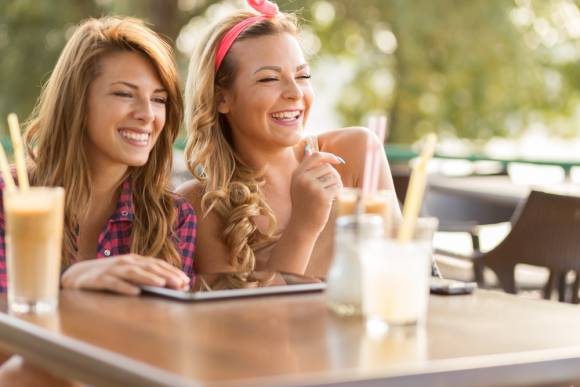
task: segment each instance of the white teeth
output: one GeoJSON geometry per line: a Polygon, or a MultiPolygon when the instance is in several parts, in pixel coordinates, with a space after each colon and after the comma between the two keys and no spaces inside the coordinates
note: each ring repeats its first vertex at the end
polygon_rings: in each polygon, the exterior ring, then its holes
{"type": "Polygon", "coordinates": [[[287,111],[285,112],[274,113],[271,115],[274,119],[285,120],[292,120],[297,119],[300,115],[300,111],[287,111]]]}
{"type": "Polygon", "coordinates": [[[128,131],[120,131],[120,134],[124,137],[130,139],[134,141],[143,142],[147,142],[150,136],[150,134],[146,133],[139,133],[128,131]]]}

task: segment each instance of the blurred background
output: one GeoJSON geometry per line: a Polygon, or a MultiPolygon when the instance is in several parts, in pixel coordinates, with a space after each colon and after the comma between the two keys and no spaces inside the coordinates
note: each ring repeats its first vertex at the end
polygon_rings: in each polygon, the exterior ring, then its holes
{"type": "MultiPolygon", "coordinates": [[[[431,131],[439,134],[437,159],[429,165],[438,175],[465,176],[451,181],[431,176],[424,212],[440,218],[440,229],[434,244],[467,258],[494,247],[510,230],[510,216],[535,185],[560,186],[574,192],[580,191],[580,0],[278,0],[281,10],[297,13],[303,27],[300,39],[311,64],[316,98],[307,129],[316,132],[347,126],[365,125],[369,114],[387,114],[389,121],[387,149],[399,198],[402,202],[408,180],[409,168],[422,136],[431,131]],[[475,215],[466,209],[479,209],[475,215]]],[[[28,115],[61,50],[78,22],[87,17],[110,14],[136,16],[145,20],[174,46],[181,74],[184,81],[190,56],[204,27],[232,10],[248,6],[241,0],[0,0],[0,118],[15,110],[23,121],[28,115]]],[[[471,260],[447,263],[441,259],[440,266],[448,277],[471,279],[471,260]]],[[[174,185],[190,178],[179,150],[183,148],[183,135],[176,148],[174,185]]],[[[7,137],[6,121],[0,120],[0,139],[7,137]]]]}
{"type": "MultiPolygon", "coordinates": [[[[557,153],[560,158],[568,152],[572,157],[580,148],[580,65],[580,13],[578,0],[330,0],[326,1],[278,0],[281,10],[298,13],[303,25],[301,40],[313,66],[313,81],[317,96],[309,128],[316,131],[344,126],[364,124],[369,113],[386,112],[390,119],[389,143],[409,144],[431,131],[437,132],[451,150],[464,147],[477,150],[487,150],[491,141],[497,151],[509,144],[529,143],[530,152],[557,153]]],[[[30,113],[41,86],[46,79],[68,37],[82,18],[107,14],[131,15],[145,19],[175,46],[182,75],[185,80],[188,58],[204,25],[235,8],[246,6],[239,0],[1,0],[0,5],[0,116],[15,110],[23,120],[30,113]]],[[[1,134],[7,134],[4,118],[0,124],[1,134]]]]}

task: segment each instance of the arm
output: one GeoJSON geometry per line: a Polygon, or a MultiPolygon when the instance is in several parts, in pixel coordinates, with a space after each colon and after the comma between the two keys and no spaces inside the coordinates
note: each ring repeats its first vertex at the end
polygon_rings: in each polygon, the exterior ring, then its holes
{"type": "Polygon", "coordinates": [[[181,270],[158,258],[141,256],[137,254],[128,254],[114,257],[84,260],[73,264],[61,275],[61,284],[63,288],[98,290],[106,290],[127,295],[140,295],[139,285],[157,286],[185,290],[189,287],[190,279],[181,270]]]}
{"type": "MultiPolygon", "coordinates": [[[[340,177],[331,164],[340,164],[335,156],[321,152],[305,158],[293,175],[291,187],[292,213],[289,223],[280,238],[270,252],[265,270],[303,274],[308,264],[312,250],[320,233],[326,224],[332,206],[332,202],[336,194],[341,187],[340,177]]],[[[236,268],[229,263],[230,251],[223,239],[223,231],[227,225],[214,211],[204,215],[201,208],[201,201],[203,194],[203,189],[200,183],[188,182],[179,187],[177,191],[190,201],[200,216],[198,223],[196,269],[197,273],[212,273],[235,272],[236,268]]]]}

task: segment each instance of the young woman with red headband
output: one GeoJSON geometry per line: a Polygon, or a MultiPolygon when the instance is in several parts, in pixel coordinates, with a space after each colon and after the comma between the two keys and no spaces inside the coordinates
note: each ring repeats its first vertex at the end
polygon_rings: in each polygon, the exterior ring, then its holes
{"type": "MultiPolygon", "coordinates": [[[[256,270],[278,271],[324,277],[330,264],[329,252],[333,243],[332,203],[342,186],[361,187],[364,167],[364,155],[369,132],[361,128],[341,129],[319,135],[313,144],[305,140],[303,131],[314,96],[310,81],[311,71],[297,40],[297,25],[293,16],[279,12],[276,5],[267,1],[248,1],[257,12],[240,11],[225,18],[210,28],[192,57],[186,88],[186,124],[189,134],[186,155],[189,168],[197,180],[186,183],[178,190],[191,201],[199,215],[196,264],[196,271],[203,273],[239,273],[234,276],[239,287],[248,282],[248,274],[256,270]]],[[[393,185],[386,158],[382,158],[379,188],[392,189],[393,185]]]]}

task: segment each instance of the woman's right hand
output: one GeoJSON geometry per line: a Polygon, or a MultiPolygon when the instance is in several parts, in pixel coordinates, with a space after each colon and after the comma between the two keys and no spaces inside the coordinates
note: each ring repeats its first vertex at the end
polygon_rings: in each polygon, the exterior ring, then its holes
{"type": "Polygon", "coordinates": [[[139,285],[145,285],[165,287],[181,290],[188,290],[190,280],[182,271],[166,262],[156,258],[142,256],[135,254],[129,254],[120,256],[87,260],[78,262],[70,266],[61,276],[61,283],[64,288],[106,290],[127,295],[138,295],[140,291],[139,285]]]}
{"type": "Polygon", "coordinates": [[[332,206],[333,201],[339,191],[342,187],[342,181],[340,175],[332,165],[340,164],[344,162],[333,154],[324,152],[316,152],[310,155],[307,155],[293,174],[292,178],[291,187],[292,213],[290,221],[298,225],[302,230],[319,233],[327,223],[332,206]]]}

